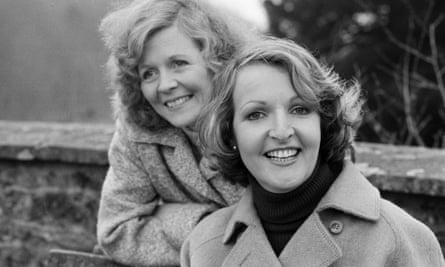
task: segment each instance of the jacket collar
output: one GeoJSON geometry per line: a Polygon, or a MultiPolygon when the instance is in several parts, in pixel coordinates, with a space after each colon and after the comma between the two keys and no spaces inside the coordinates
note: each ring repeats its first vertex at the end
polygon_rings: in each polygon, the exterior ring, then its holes
{"type": "MultiPolygon", "coordinates": [[[[350,161],[345,161],[343,169],[332,185],[315,209],[316,214],[324,210],[331,209],[335,209],[351,215],[365,220],[376,221],[380,216],[380,207],[379,203],[380,195],[377,189],[369,183],[369,182],[350,161]]],[[[224,243],[227,243],[237,231],[236,230],[240,225],[253,226],[260,226],[261,224],[254,207],[251,189],[249,185],[238,204],[227,226],[223,240],[224,243]]]]}
{"type": "Polygon", "coordinates": [[[238,232],[237,230],[241,225],[252,226],[256,227],[261,225],[261,223],[254,207],[252,192],[251,186],[248,186],[245,191],[240,200],[236,205],[234,212],[227,225],[225,233],[223,239],[223,243],[227,243],[231,239],[234,234],[238,232]]]}
{"type": "Polygon", "coordinates": [[[187,139],[184,132],[180,129],[175,127],[169,127],[154,131],[150,131],[142,128],[132,123],[127,121],[122,117],[117,120],[117,130],[122,131],[122,134],[126,136],[131,141],[142,143],[151,143],[158,144],[166,146],[175,147],[179,144],[183,143],[187,139]]]}
{"type": "Polygon", "coordinates": [[[316,212],[319,213],[327,209],[335,209],[343,212],[366,220],[375,221],[379,219],[380,215],[380,206],[379,202],[380,198],[380,193],[360,172],[351,161],[344,161],[344,166],[342,171],[315,209],[316,212]]]}
{"type": "Polygon", "coordinates": [[[218,172],[211,170],[207,159],[203,157],[198,163],[193,160],[194,156],[190,145],[185,133],[180,128],[170,127],[155,131],[150,131],[142,128],[119,117],[116,124],[116,130],[131,141],[140,143],[157,144],[173,148],[169,153],[166,152],[162,155],[166,164],[174,176],[185,184],[192,188],[200,195],[207,199],[215,202],[222,206],[226,206],[228,203],[232,203],[241,189],[240,187],[237,192],[233,192],[233,186],[228,185],[229,182],[224,181],[218,172]],[[218,190],[228,192],[222,196],[211,186],[209,180],[222,184],[218,190]]]}

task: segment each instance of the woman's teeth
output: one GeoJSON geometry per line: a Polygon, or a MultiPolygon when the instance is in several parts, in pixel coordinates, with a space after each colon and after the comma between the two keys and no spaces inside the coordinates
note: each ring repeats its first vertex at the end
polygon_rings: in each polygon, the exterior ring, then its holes
{"type": "Polygon", "coordinates": [[[172,101],[168,101],[164,104],[169,108],[174,108],[186,102],[190,99],[191,99],[191,96],[183,96],[185,97],[181,97],[176,99],[172,101]]]}
{"type": "Polygon", "coordinates": [[[294,157],[298,154],[298,150],[296,149],[281,149],[279,150],[274,150],[266,153],[266,156],[272,159],[277,160],[283,160],[288,159],[292,157],[294,157]]]}

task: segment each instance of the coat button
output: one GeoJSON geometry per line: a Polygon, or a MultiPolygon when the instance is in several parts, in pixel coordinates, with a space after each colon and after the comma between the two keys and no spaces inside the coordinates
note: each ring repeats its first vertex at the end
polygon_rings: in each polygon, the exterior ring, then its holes
{"type": "Polygon", "coordinates": [[[335,220],[333,220],[329,225],[329,229],[332,234],[338,234],[342,232],[343,228],[343,223],[339,221],[335,220]]]}

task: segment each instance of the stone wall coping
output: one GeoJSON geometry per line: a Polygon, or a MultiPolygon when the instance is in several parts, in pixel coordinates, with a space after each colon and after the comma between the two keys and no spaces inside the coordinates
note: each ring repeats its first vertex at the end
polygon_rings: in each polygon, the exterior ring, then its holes
{"type": "Polygon", "coordinates": [[[72,123],[13,121],[4,121],[0,120],[0,159],[6,159],[24,161],[42,160],[43,161],[59,161],[73,163],[78,163],[108,165],[107,150],[114,131],[114,126],[109,124],[72,123]]]}
{"type": "MultiPolygon", "coordinates": [[[[46,122],[4,121],[0,120],[0,160],[33,161],[54,161],[72,163],[103,165],[108,165],[107,150],[115,127],[110,124],[70,123],[46,122]]],[[[399,146],[373,143],[357,142],[355,146],[356,150],[356,161],[357,165],[370,181],[382,190],[445,197],[445,149],[434,149],[422,147],[399,146]]]]}

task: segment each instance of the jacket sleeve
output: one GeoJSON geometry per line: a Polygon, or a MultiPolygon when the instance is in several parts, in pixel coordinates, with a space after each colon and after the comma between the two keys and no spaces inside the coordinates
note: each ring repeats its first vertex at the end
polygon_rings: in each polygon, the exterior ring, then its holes
{"type": "Polygon", "coordinates": [[[98,215],[97,235],[99,244],[106,254],[118,262],[135,266],[164,265],[179,265],[179,248],[187,235],[202,217],[215,209],[214,205],[195,203],[183,203],[159,204],[159,198],[153,186],[149,175],[142,166],[133,143],[128,140],[116,130],[109,151],[109,158],[110,166],[103,185],[98,215]]]}

